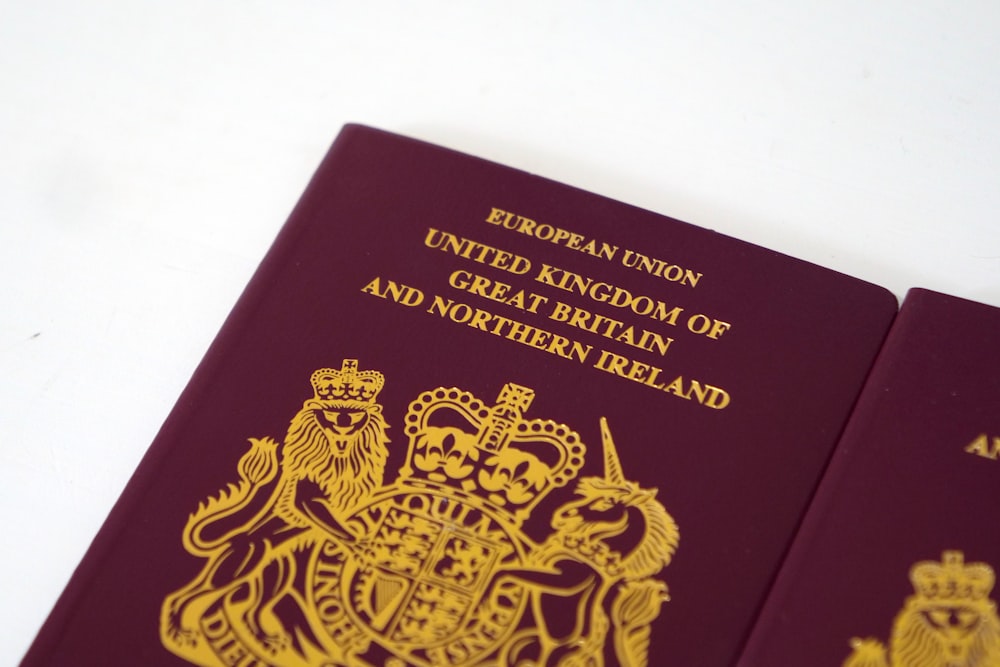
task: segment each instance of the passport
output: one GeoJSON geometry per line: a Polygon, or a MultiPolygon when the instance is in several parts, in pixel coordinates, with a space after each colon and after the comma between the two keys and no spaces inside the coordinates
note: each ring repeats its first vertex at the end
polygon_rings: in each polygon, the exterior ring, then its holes
{"type": "MultiPolygon", "coordinates": [[[[371,128],[351,124],[342,130],[163,426],[24,659],[23,665],[382,665],[733,665],[743,646],[898,311],[895,297],[881,287],[698,227],[483,160],[371,128]]],[[[885,632],[884,612],[835,636],[844,648],[851,633],[885,632]]],[[[906,558],[938,556],[941,549],[929,544],[904,550],[906,558]]],[[[989,469],[990,463],[960,452],[964,459],[989,469]]],[[[968,559],[986,558],[969,544],[968,559]]]]}
{"type": "Polygon", "coordinates": [[[887,339],[748,644],[739,665],[843,665],[847,667],[905,665],[992,667],[1000,664],[1000,621],[996,612],[995,568],[1000,566],[1000,539],[992,514],[1000,504],[1000,415],[997,398],[1000,393],[1000,309],[927,290],[911,289],[887,339]]]}

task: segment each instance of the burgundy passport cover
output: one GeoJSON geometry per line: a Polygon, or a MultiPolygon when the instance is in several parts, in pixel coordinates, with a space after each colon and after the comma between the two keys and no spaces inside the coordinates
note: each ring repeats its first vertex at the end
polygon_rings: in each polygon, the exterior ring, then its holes
{"type": "Polygon", "coordinates": [[[821,665],[854,667],[901,665],[996,667],[1000,664],[1000,622],[996,614],[995,569],[1000,567],[1000,536],[995,515],[1000,502],[1000,309],[920,289],[910,290],[852,417],[739,664],[745,666],[821,665]]]}
{"type": "MultiPolygon", "coordinates": [[[[345,127],[195,374],[25,658],[25,665],[434,665],[586,662],[719,667],[733,663],[895,314],[896,300],[882,288],[724,236],[492,163],[363,126],[345,127]]],[[[902,550],[907,558],[941,551],[929,544],[902,550]]],[[[878,615],[851,632],[881,629],[878,615]]],[[[964,456],[990,474],[990,463],[964,456]]]]}

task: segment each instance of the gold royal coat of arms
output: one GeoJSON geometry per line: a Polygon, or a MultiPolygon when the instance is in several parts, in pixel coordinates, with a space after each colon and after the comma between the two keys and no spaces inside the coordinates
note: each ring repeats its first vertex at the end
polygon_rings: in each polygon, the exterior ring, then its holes
{"type": "Polygon", "coordinates": [[[945,550],[940,561],[920,561],[911,568],[910,577],[914,592],[906,601],[894,621],[888,646],[875,638],[853,638],[850,643],[853,650],[841,667],[1000,667],[1000,618],[997,614],[997,604],[988,597],[995,583],[995,573],[989,564],[982,562],[966,563],[964,553],[957,550],[945,550]]]}
{"type": "Polygon", "coordinates": [[[165,598],[159,630],[164,647],[190,662],[207,667],[228,667],[376,665],[382,667],[574,665],[596,667],[604,664],[606,650],[622,665],[648,665],[649,626],[668,597],[666,584],[654,577],[669,563],[679,543],[678,526],[650,490],[626,479],[605,419],[600,419],[604,476],[578,478],[587,450],[576,431],[550,420],[525,418],[535,393],[522,385],[506,384],[492,406],[465,390],[441,387],[421,393],[408,407],[403,428],[409,442],[405,460],[391,483],[384,482],[388,453],[387,424],[377,399],[385,378],[347,358],[339,369],[321,368],[311,375],[313,394],[293,418],[283,441],[254,437],[238,464],[239,479],[197,507],[181,535],[186,551],[204,561],[199,574],[165,598]],[[548,495],[559,489],[566,500],[550,511],[548,537],[536,543],[521,528],[548,495]]]}

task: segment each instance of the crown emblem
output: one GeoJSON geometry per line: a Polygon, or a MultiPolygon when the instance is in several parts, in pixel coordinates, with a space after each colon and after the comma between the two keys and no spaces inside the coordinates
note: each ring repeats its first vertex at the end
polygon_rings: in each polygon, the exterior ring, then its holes
{"type": "Polygon", "coordinates": [[[317,370],[312,374],[310,381],[314,391],[314,398],[323,401],[359,401],[369,403],[373,403],[384,384],[384,376],[379,371],[357,371],[358,363],[356,359],[343,359],[341,370],[325,368],[317,370]]]}
{"type": "Polygon", "coordinates": [[[964,557],[961,551],[944,551],[941,562],[927,561],[918,563],[911,568],[910,578],[915,590],[921,597],[931,600],[940,601],[981,600],[987,598],[994,585],[995,576],[991,567],[984,563],[964,564],[964,557]]]}
{"type": "Polygon", "coordinates": [[[547,494],[575,478],[584,461],[585,448],[577,433],[565,425],[549,420],[523,418],[535,395],[530,388],[510,383],[503,387],[494,405],[490,406],[468,392],[455,388],[439,388],[423,393],[411,403],[405,418],[405,431],[409,438],[407,459],[400,471],[399,483],[440,489],[474,506],[504,516],[518,526],[547,494]]]}

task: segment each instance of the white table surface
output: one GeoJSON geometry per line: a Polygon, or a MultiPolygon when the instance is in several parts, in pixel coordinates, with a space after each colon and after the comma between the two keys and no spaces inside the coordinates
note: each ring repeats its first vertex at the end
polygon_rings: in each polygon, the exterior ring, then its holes
{"type": "Polygon", "coordinates": [[[1000,3],[985,1],[904,0],[816,2],[468,2],[385,3],[205,1],[40,1],[0,3],[0,277],[0,509],[5,522],[0,565],[0,664],[17,663],[337,131],[344,122],[356,121],[442,144],[698,224],[881,284],[901,297],[909,286],[921,286],[1000,306],[1000,3]]]}

